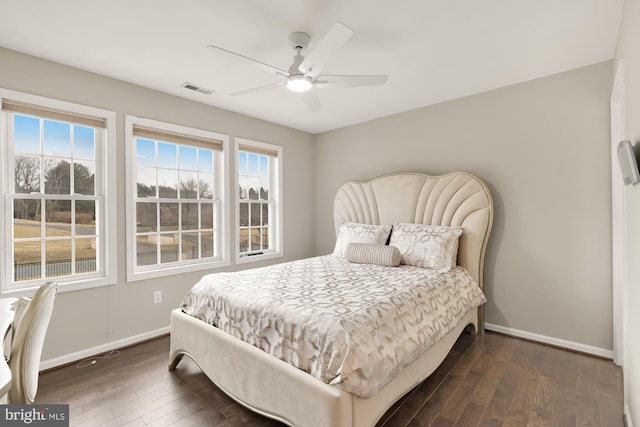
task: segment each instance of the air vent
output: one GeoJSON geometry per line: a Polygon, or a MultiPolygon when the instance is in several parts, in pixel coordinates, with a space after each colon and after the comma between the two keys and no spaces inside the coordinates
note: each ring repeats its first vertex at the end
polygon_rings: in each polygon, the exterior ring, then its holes
{"type": "Polygon", "coordinates": [[[185,82],[180,86],[190,90],[208,95],[210,95],[214,92],[213,90],[198,86],[192,83],[186,82],[185,82]]]}

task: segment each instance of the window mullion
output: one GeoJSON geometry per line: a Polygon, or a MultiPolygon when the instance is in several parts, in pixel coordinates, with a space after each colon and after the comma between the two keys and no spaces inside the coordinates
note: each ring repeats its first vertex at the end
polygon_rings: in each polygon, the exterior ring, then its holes
{"type": "Polygon", "coordinates": [[[160,203],[156,203],[156,242],[157,240],[156,247],[156,264],[161,264],[162,262],[161,243],[161,224],[160,211],[161,213],[160,207],[160,203]]]}
{"type": "Polygon", "coordinates": [[[70,156],[69,160],[70,166],[69,180],[70,178],[69,187],[70,194],[75,194],[75,163],[74,150],[75,152],[74,145],[74,134],[75,126],[70,126],[70,156]]]}
{"type": "MultiPolygon", "coordinates": [[[[71,245],[71,274],[74,275],[76,274],[77,259],[76,252],[77,241],[76,238],[76,200],[71,198],[71,237],[70,241],[71,245]]],[[[71,169],[73,170],[73,166],[71,169]]]]}
{"type": "MultiPolygon", "coordinates": [[[[40,191],[43,195],[45,192],[45,182],[44,159],[44,155],[43,157],[44,149],[44,122],[41,118],[39,121],[39,156],[38,156],[40,163],[39,179],[40,181],[40,191]]],[[[14,157],[15,160],[15,154],[14,157]]]]}
{"type": "Polygon", "coordinates": [[[182,206],[182,202],[178,202],[178,224],[177,228],[178,244],[178,250],[177,248],[178,253],[176,255],[176,261],[182,261],[182,206]]]}
{"type": "Polygon", "coordinates": [[[45,219],[47,216],[47,205],[44,198],[41,199],[40,214],[41,240],[41,252],[40,256],[41,260],[41,272],[40,279],[46,278],[46,223],[45,219]]]}

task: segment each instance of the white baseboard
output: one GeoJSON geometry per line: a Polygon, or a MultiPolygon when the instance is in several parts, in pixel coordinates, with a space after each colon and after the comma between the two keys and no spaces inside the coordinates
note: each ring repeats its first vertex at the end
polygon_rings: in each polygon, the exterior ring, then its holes
{"type": "Polygon", "coordinates": [[[626,418],[627,427],[633,427],[634,424],[633,423],[631,416],[631,412],[629,407],[628,404],[625,404],[624,411],[626,418]]]}
{"type": "Polygon", "coordinates": [[[40,364],[40,371],[50,369],[59,366],[78,361],[119,348],[128,346],[169,333],[170,327],[165,327],[111,342],[101,345],[72,353],[43,361],[40,364]]]}
{"type": "Polygon", "coordinates": [[[613,359],[613,351],[611,350],[574,342],[551,337],[511,328],[485,322],[485,329],[529,340],[551,345],[568,349],[594,355],[605,358],[613,359]]]}

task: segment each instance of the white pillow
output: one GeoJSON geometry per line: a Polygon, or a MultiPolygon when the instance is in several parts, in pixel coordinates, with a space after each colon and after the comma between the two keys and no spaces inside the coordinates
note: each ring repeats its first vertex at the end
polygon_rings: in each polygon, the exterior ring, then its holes
{"type": "Polygon", "coordinates": [[[361,243],[386,244],[386,243],[391,232],[391,225],[374,225],[348,222],[342,224],[339,229],[339,233],[334,250],[333,254],[341,257],[345,257],[345,249],[349,243],[361,243]]]}
{"type": "Polygon", "coordinates": [[[395,223],[389,244],[398,248],[402,255],[402,263],[409,265],[426,268],[449,270],[456,266],[459,236],[463,233],[461,227],[436,226],[419,224],[395,223]]]}
{"type": "Polygon", "coordinates": [[[350,262],[364,264],[372,264],[384,266],[391,266],[395,267],[399,265],[402,257],[397,247],[378,244],[356,243],[349,243],[345,251],[345,258],[350,262]]]}

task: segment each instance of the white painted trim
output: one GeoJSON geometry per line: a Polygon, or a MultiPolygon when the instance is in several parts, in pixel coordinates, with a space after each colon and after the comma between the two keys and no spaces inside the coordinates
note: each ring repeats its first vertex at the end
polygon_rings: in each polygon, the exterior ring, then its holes
{"type": "Polygon", "coordinates": [[[611,146],[612,224],[612,286],[613,308],[613,362],[624,368],[626,355],[625,351],[627,339],[626,334],[626,296],[628,287],[627,266],[628,260],[627,245],[626,190],[621,178],[621,173],[617,153],[618,143],[625,138],[624,74],[624,69],[622,59],[617,65],[615,78],[610,101],[611,139],[611,146]]]}
{"type": "Polygon", "coordinates": [[[538,334],[485,322],[485,329],[516,337],[538,342],[550,345],[593,355],[605,358],[612,359],[613,357],[613,351],[611,350],[565,340],[538,334]]]}
{"type": "MultiPolygon", "coordinates": [[[[94,347],[72,353],[43,361],[40,364],[40,371],[53,368],[95,356],[112,350],[129,346],[147,340],[168,334],[170,330],[169,326],[161,328],[126,338],[114,341],[94,347]]],[[[167,364],[168,362],[168,354],[167,356],[167,364]]]]}
{"type": "Polygon", "coordinates": [[[629,337],[628,318],[629,314],[628,297],[629,282],[628,273],[629,258],[627,236],[627,228],[629,219],[627,217],[627,194],[626,190],[621,182],[619,166],[617,159],[617,142],[625,138],[625,93],[624,62],[621,58],[616,65],[614,83],[611,96],[611,137],[612,187],[612,221],[613,233],[612,237],[613,281],[613,323],[614,363],[622,366],[623,378],[623,404],[628,426],[633,426],[629,404],[629,384],[627,364],[629,360],[629,337]],[[618,185],[614,184],[617,178],[618,185]]]}
{"type": "Polygon", "coordinates": [[[125,207],[126,219],[125,223],[127,263],[126,262],[127,282],[132,282],[194,271],[212,270],[230,265],[229,244],[229,225],[228,186],[229,136],[221,133],[138,117],[133,115],[125,114],[125,149],[127,154],[125,158],[126,170],[125,178],[126,182],[126,202],[125,207]],[[180,261],[174,264],[143,267],[136,267],[136,213],[135,209],[137,196],[135,179],[136,173],[135,147],[133,133],[133,128],[136,124],[153,129],[221,141],[222,145],[222,151],[214,155],[215,192],[217,213],[216,217],[218,222],[214,225],[216,232],[219,257],[212,259],[201,259],[185,261],[180,261]]]}
{"type": "Polygon", "coordinates": [[[627,427],[632,427],[634,426],[631,415],[631,411],[629,406],[628,403],[625,403],[624,408],[624,413],[626,417],[626,423],[627,427]]]}
{"type": "MultiPolygon", "coordinates": [[[[101,286],[117,284],[117,249],[116,214],[118,210],[116,189],[116,174],[109,172],[116,169],[116,113],[112,111],[11,90],[0,88],[0,102],[5,99],[72,114],[105,120],[105,134],[96,148],[96,166],[100,165],[100,173],[96,173],[96,196],[103,198],[96,214],[101,217],[102,228],[98,230],[100,242],[97,249],[101,254],[103,266],[93,275],[57,277],[56,282],[60,285],[57,292],[61,293],[101,286]]],[[[0,295],[13,297],[32,296],[36,288],[51,278],[14,283],[9,266],[10,260],[8,251],[0,265],[0,295]]],[[[9,193],[5,183],[11,182],[11,168],[6,168],[5,175],[1,177],[0,194],[4,194],[0,201],[1,212],[8,218],[12,217],[5,197],[9,201],[9,193]]],[[[0,136],[0,162],[7,162],[13,155],[11,145],[7,141],[7,131],[3,130],[0,136]]],[[[6,221],[4,229],[0,231],[0,238],[5,239],[11,236],[12,221],[6,221]]],[[[0,129],[7,129],[7,121],[4,117],[0,123],[0,129]]]]}
{"type": "Polygon", "coordinates": [[[254,262],[278,258],[282,257],[284,253],[283,246],[283,218],[284,214],[283,199],[283,147],[274,144],[236,137],[234,142],[234,163],[235,167],[234,178],[234,188],[233,193],[235,209],[235,263],[239,265],[254,262]],[[276,218],[275,223],[275,249],[262,255],[250,256],[241,257],[239,253],[240,235],[239,202],[238,192],[239,184],[239,158],[240,145],[252,146],[258,149],[277,151],[277,161],[272,163],[273,170],[270,171],[272,199],[275,203],[271,205],[272,212],[276,218]]]}

